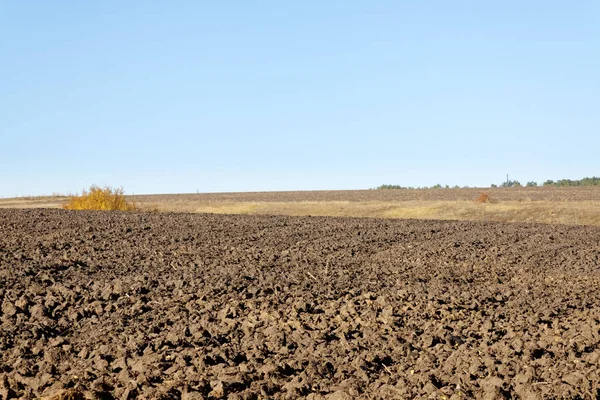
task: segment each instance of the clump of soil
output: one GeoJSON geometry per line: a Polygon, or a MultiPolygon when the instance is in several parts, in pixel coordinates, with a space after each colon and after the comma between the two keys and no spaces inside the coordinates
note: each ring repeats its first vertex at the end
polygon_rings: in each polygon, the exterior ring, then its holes
{"type": "Polygon", "coordinates": [[[595,398],[600,396],[600,268],[600,228],[514,224],[370,219],[81,212],[57,210],[0,210],[0,398],[101,399],[301,398],[322,399],[379,398],[595,398]]]}

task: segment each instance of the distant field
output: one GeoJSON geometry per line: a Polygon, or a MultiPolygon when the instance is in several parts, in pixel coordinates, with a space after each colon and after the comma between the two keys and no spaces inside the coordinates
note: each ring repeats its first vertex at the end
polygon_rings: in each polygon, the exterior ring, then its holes
{"type": "MultiPolygon", "coordinates": [[[[536,187],[532,188],[407,189],[377,190],[271,192],[137,195],[128,197],[145,210],[155,210],[167,212],[274,215],[296,215],[402,218],[515,222],[533,222],[600,226],[600,187],[536,187]],[[482,192],[489,193],[491,202],[482,204],[475,201],[482,192]]],[[[67,197],[45,196],[0,199],[0,208],[59,208],[67,197]]]]}

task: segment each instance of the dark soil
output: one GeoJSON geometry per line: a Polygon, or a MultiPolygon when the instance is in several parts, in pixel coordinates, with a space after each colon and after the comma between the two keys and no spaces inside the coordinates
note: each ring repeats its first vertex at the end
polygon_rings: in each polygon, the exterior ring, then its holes
{"type": "Polygon", "coordinates": [[[0,210],[0,398],[109,399],[295,398],[330,399],[373,398],[591,399],[600,397],[600,232],[599,228],[489,223],[329,218],[75,212],[56,210],[0,210]]]}

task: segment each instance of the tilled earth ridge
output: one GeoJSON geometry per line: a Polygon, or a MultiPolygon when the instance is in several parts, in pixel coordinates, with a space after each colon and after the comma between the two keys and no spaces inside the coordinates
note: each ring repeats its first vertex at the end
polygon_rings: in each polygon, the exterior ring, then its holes
{"type": "Polygon", "coordinates": [[[55,210],[0,210],[0,398],[95,398],[104,399],[303,398],[322,399],[383,398],[591,399],[600,397],[600,232],[599,228],[490,223],[332,218],[81,212],[55,210]]]}

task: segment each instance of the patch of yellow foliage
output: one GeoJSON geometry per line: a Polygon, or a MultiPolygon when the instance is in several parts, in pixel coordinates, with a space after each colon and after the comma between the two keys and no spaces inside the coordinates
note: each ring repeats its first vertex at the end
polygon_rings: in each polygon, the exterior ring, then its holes
{"type": "Polygon", "coordinates": [[[71,196],[68,202],[62,206],[63,209],[72,210],[110,210],[131,211],[138,210],[135,204],[127,201],[124,192],[123,188],[118,188],[114,189],[108,186],[103,188],[94,185],[88,190],[83,190],[82,194],[80,195],[71,196]]]}

